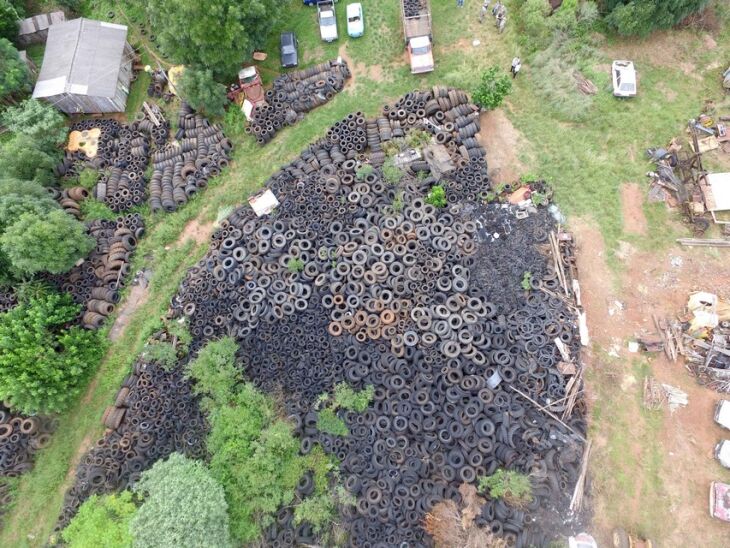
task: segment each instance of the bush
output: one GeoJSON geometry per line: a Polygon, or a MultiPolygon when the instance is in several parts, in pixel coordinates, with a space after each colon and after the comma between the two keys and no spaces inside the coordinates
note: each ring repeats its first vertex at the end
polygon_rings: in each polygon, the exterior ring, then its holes
{"type": "Polygon", "coordinates": [[[31,213],[25,213],[0,236],[0,247],[15,268],[24,274],[30,275],[43,271],[55,274],[66,272],[81,258],[85,257],[95,245],[94,239],[87,235],[85,226],[61,210],[53,210],[44,217],[39,217],[31,213]]]}
{"type": "Polygon", "coordinates": [[[426,202],[436,207],[442,208],[446,206],[447,202],[445,190],[442,185],[434,185],[431,189],[426,198],[426,202]]]}
{"type": "Polygon", "coordinates": [[[341,408],[360,413],[364,412],[373,400],[374,394],[374,387],[370,384],[364,389],[357,392],[352,389],[347,383],[343,381],[335,386],[334,399],[334,403],[336,407],[341,408]]]}
{"type": "Polygon", "coordinates": [[[361,181],[365,179],[369,175],[374,172],[374,167],[370,164],[362,164],[357,167],[355,172],[357,180],[361,181]]]}
{"type": "Polygon", "coordinates": [[[318,412],[317,425],[318,430],[322,432],[337,436],[348,436],[350,433],[348,428],[343,420],[338,417],[336,413],[332,408],[326,407],[318,412]]]}
{"type": "Polygon", "coordinates": [[[107,548],[131,548],[133,539],[130,530],[130,524],[137,510],[136,506],[132,500],[132,494],[128,490],[121,493],[101,496],[93,495],[80,506],[78,512],[61,534],[63,540],[69,548],[86,548],[90,547],[107,548]]]}
{"type": "Polygon", "coordinates": [[[303,260],[299,258],[290,258],[287,262],[287,268],[290,273],[294,274],[303,271],[305,265],[303,260]]]}
{"type": "Polygon", "coordinates": [[[10,107],[2,115],[1,121],[4,126],[13,133],[26,135],[35,143],[36,147],[50,153],[65,141],[67,136],[67,129],[65,125],[65,119],[62,114],[49,104],[33,99],[28,99],[16,107],[10,107]]]}
{"type": "Polygon", "coordinates": [[[64,327],[76,318],[81,307],[73,303],[70,296],[53,293],[33,297],[0,316],[0,399],[5,400],[11,408],[27,414],[60,412],[75,400],[89,374],[99,362],[103,349],[103,342],[96,332],[84,330],[76,326],[68,328],[64,327]]]}
{"type": "Polygon", "coordinates": [[[99,171],[89,168],[84,168],[78,176],[77,181],[78,185],[88,190],[92,190],[95,186],[99,178],[99,171]]]}
{"type": "Polygon", "coordinates": [[[105,203],[92,198],[88,198],[80,203],[80,210],[83,220],[87,221],[99,219],[114,220],[118,218],[119,214],[115,212],[108,206],[105,203]]]}
{"type": "Polygon", "coordinates": [[[387,158],[382,168],[383,177],[386,182],[390,184],[397,184],[403,178],[404,174],[403,170],[397,166],[392,158],[387,158]]]}
{"type": "Polygon", "coordinates": [[[35,182],[48,187],[54,182],[53,169],[56,163],[55,157],[37,147],[35,142],[26,135],[19,134],[2,144],[0,151],[0,172],[6,177],[35,182]]]}
{"type": "Polygon", "coordinates": [[[26,64],[20,59],[18,51],[11,42],[4,38],[0,38],[0,66],[3,68],[0,71],[0,100],[7,101],[12,101],[13,97],[22,93],[30,90],[30,75],[26,64]]]}
{"type": "Polygon", "coordinates": [[[524,507],[532,501],[532,487],[529,476],[525,475],[513,470],[498,469],[493,475],[480,478],[479,483],[479,491],[484,492],[494,499],[503,499],[512,506],[519,507],[524,507]]]}
{"type": "Polygon", "coordinates": [[[179,88],[180,95],[196,110],[202,113],[214,116],[222,116],[225,112],[225,107],[227,103],[226,87],[216,82],[213,75],[212,71],[207,69],[201,69],[187,68],[180,79],[179,88]]]}
{"type": "Polygon", "coordinates": [[[604,20],[621,35],[634,35],[645,36],[655,30],[669,28],[677,24],[690,15],[701,11],[709,4],[709,0],[663,0],[659,2],[655,0],[604,0],[602,4],[607,15],[604,20]]]}
{"type": "Polygon", "coordinates": [[[135,548],[171,548],[208,546],[223,547],[231,546],[229,526],[228,508],[223,490],[202,463],[188,459],[179,453],[174,453],[166,460],[156,462],[152,468],[144,472],[134,487],[134,492],[143,497],[144,501],[132,520],[131,525],[135,548]]]}
{"type": "Polygon", "coordinates": [[[482,74],[480,83],[472,93],[472,98],[475,104],[485,109],[494,109],[500,106],[507,95],[511,92],[512,86],[511,78],[497,66],[492,66],[482,74]]]}
{"type": "MultiPolygon", "coordinates": [[[[209,342],[187,366],[186,377],[196,379],[193,391],[223,405],[233,400],[234,389],[240,380],[241,375],[235,364],[235,356],[238,346],[232,337],[225,337],[217,341],[209,342]]],[[[203,407],[210,408],[210,402],[203,407]]]]}
{"type": "Polygon", "coordinates": [[[153,339],[147,342],[143,349],[143,355],[145,359],[158,364],[164,369],[169,371],[177,365],[178,361],[187,355],[192,338],[187,328],[187,323],[175,321],[166,326],[167,337],[165,340],[159,339],[153,339]]]}
{"type": "Polygon", "coordinates": [[[0,38],[4,38],[11,41],[15,40],[18,34],[19,20],[20,18],[14,6],[7,0],[0,0],[0,38]]]}
{"type": "Polygon", "coordinates": [[[306,499],[296,506],[294,513],[294,522],[298,524],[306,522],[312,525],[312,528],[315,533],[320,533],[325,527],[331,523],[336,513],[336,507],[334,499],[330,494],[325,494],[312,497],[306,499]]]}

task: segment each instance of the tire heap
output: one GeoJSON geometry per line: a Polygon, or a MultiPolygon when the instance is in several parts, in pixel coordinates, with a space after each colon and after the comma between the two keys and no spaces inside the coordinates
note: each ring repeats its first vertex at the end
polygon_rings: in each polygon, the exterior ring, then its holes
{"type": "Polygon", "coordinates": [[[119,290],[130,270],[131,257],[139,239],[144,232],[144,223],[140,214],[136,213],[120,217],[116,221],[94,220],[88,224],[89,234],[97,241],[96,246],[82,264],[74,267],[67,273],[49,278],[60,290],[71,294],[76,302],[84,306],[80,324],[87,329],[98,329],[112,312],[119,300],[119,290]]]}
{"type": "Polygon", "coordinates": [[[116,428],[108,431],[83,458],[76,470],[76,483],[66,494],[62,512],[57,525],[57,531],[65,527],[83,502],[91,495],[115,492],[126,488],[136,482],[142,472],[159,459],[163,459],[175,452],[181,452],[192,458],[205,459],[205,443],[206,427],[197,402],[190,389],[189,382],[184,378],[182,366],[168,372],[158,365],[141,360],[136,363],[132,374],[126,378],[116,398],[114,411],[106,414],[105,420],[109,420],[112,414],[118,416],[116,428]]]}
{"type": "Polygon", "coordinates": [[[305,113],[328,102],[343,89],[345,82],[351,75],[347,63],[342,60],[333,60],[302,70],[283,74],[274,80],[272,88],[265,92],[266,103],[257,107],[254,112],[254,117],[246,128],[246,132],[253,135],[260,145],[264,145],[274,137],[279,130],[287,125],[292,125],[301,119],[305,113]]]}
{"type": "Polygon", "coordinates": [[[405,16],[407,17],[411,17],[419,15],[423,10],[427,9],[426,0],[401,0],[403,4],[405,16]]]}
{"type": "MultiPolygon", "coordinates": [[[[458,487],[504,467],[532,474],[535,499],[523,510],[489,498],[475,522],[518,546],[545,545],[564,521],[571,492],[579,473],[582,441],[562,424],[540,412],[515,389],[544,405],[565,398],[567,378],[556,367],[562,358],[553,340],[560,337],[573,356],[579,353],[576,319],[568,304],[544,291],[557,288],[557,273],[540,248],[555,223],[544,207],[522,219],[514,207],[483,204],[478,197],[491,186],[482,149],[471,145],[478,127],[477,110],[460,91],[440,87],[407,95],[373,121],[354,115],[343,120],[265,183],[281,201],[274,216],[256,217],[250,208],[238,208],[213,235],[210,251],[187,275],[172,303],[174,314],[189,317],[194,348],[227,333],[238,339],[247,375],[264,390],[285,389],[288,411],[305,454],[316,444],[338,457],[345,488],[357,498],[356,507],[340,510],[353,546],[430,546],[421,524],[426,514],[442,499],[461,502],[458,487]],[[437,180],[426,161],[411,162],[398,185],[387,184],[379,168],[358,178],[358,166],[371,162],[384,142],[416,128],[430,130],[449,153],[455,168],[437,180]],[[343,380],[358,390],[373,384],[375,399],[364,413],[337,411],[350,430],[349,436],[334,436],[318,431],[316,399],[343,380]],[[445,187],[449,206],[439,210],[422,199],[436,181],[445,187]],[[532,272],[534,290],[526,292],[519,286],[526,271],[532,272]],[[398,195],[404,207],[393,207],[398,195]]],[[[312,541],[307,523],[295,527],[286,509],[267,531],[267,542],[277,547],[312,541]]],[[[585,433],[584,408],[580,402],[566,422],[575,432],[585,433]]]]}
{"type": "Polygon", "coordinates": [[[154,213],[163,210],[170,212],[185,204],[191,196],[207,186],[208,179],[217,175],[228,165],[232,143],[224,135],[219,125],[211,125],[206,118],[194,112],[190,106],[183,102],[179,114],[178,130],[175,136],[176,141],[153,153],[152,158],[154,170],[150,182],[150,205],[154,213]]]}
{"type": "Polygon", "coordinates": [[[79,219],[81,218],[81,202],[89,197],[89,191],[82,187],[73,187],[66,189],[49,188],[49,193],[51,194],[52,198],[56,200],[65,212],[79,219]]]}
{"type": "Polygon", "coordinates": [[[13,291],[0,289],[0,313],[3,313],[9,311],[17,305],[17,296],[13,291]]]}
{"type": "MultiPolygon", "coordinates": [[[[47,446],[51,438],[51,433],[56,429],[56,420],[40,416],[27,417],[15,414],[3,406],[0,406],[0,477],[4,478],[11,477],[18,477],[32,468],[36,452],[47,446]]],[[[4,506],[0,497],[0,507],[4,506]]]]}

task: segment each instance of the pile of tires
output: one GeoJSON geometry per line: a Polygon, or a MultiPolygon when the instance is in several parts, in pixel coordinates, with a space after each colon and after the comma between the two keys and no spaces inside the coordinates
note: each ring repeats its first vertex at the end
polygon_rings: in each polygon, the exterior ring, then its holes
{"type": "Polygon", "coordinates": [[[105,413],[104,422],[108,429],[103,437],[83,457],[76,470],[76,479],[74,485],[66,494],[63,509],[57,525],[58,531],[66,526],[83,502],[91,495],[115,492],[134,484],[144,470],[149,469],[156,460],[165,458],[174,452],[181,452],[190,457],[200,459],[205,457],[205,421],[200,412],[198,402],[191,391],[189,382],[183,377],[182,366],[168,372],[158,365],[141,360],[136,363],[133,372],[125,379],[112,407],[105,413]]]}
{"type": "Polygon", "coordinates": [[[326,103],[342,90],[346,80],[352,75],[345,60],[337,59],[305,69],[283,74],[275,79],[271,88],[265,92],[266,103],[258,106],[254,111],[253,118],[245,131],[253,135],[259,144],[263,145],[272,139],[281,128],[294,124],[301,119],[306,112],[326,103]]]}
{"type": "Polygon", "coordinates": [[[16,294],[12,291],[3,289],[0,289],[0,314],[8,311],[17,305],[17,298],[16,294]]]}
{"type": "Polygon", "coordinates": [[[207,186],[208,178],[217,176],[223,168],[228,166],[232,144],[225,136],[219,125],[215,124],[211,125],[207,119],[193,110],[190,106],[183,102],[179,114],[178,129],[175,135],[175,141],[152,154],[153,173],[150,182],[150,205],[153,212],[162,211],[172,212],[184,204],[196,193],[207,186]]]}
{"type": "MultiPolygon", "coordinates": [[[[36,416],[28,417],[14,413],[0,405],[0,478],[17,477],[32,469],[35,453],[48,445],[50,441],[51,434],[57,426],[57,421],[51,418],[36,416]]],[[[0,507],[4,505],[0,498],[0,507]]]]}
{"type": "MultiPolygon", "coordinates": [[[[580,400],[564,424],[539,411],[522,393],[559,414],[564,409],[569,377],[558,369],[562,357],[554,341],[558,338],[575,358],[580,353],[575,313],[557,294],[559,282],[552,261],[544,253],[544,245],[555,222],[545,207],[535,208],[526,215],[516,207],[484,203],[480,196],[491,189],[483,148],[477,145],[478,110],[461,91],[438,87],[411,93],[385,108],[381,117],[369,121],[359,114],[346,117],[265,183],[280,202],[275,215],[258,217],[247,206],[235,210],[213,234],[209,253],[188,273],[172,303],[174,315],[188,317],[195,348],[223,335],[236,336],[247,375],[265,391],[285,390],[287,409],[305,454],[317,445],[338,458],[345,488],[357,499],[355,507],[340,510],[352,546],[428,546],[430,542],[422,527],[425,515],[442,499],[460,500],[459,487],[506,467],[532,475],[534,499],[523,508],[512,507],[499,500],[488,499],[475,522],[518,546],[546,545],[567,510],[582,458],[585,407],[580,400]],[[399,183],[386,183],[382,166],[386,142],[416,129],[432,132],[432,144],[444,145],[454,169],[437,177],[426,160],[405,163],[399,183]],[[374,402],[364,413],[338,410],[351,434],[337,437],[317,429],[319,395],[343,381],[357,389],[374,386],[374,402]],[[439,209],[424,200],[436,182],[446,188],[447,206],[439,209]],[[530,288],[524,289],[525,273],[530,273],[530,288]]],[[[294,524],[290,509],[282,509],[278,521],[268,529],[266,541],[277,546],[312,542],[310,526],[294,524]]]]}

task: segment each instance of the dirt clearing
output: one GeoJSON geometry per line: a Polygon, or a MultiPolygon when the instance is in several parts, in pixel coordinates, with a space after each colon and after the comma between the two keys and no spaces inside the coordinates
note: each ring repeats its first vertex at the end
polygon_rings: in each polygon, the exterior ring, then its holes
{"type": "Polygon", "coordinates": [[[480,131],[478,135],[478,141],[486,150],[490,177],[497,183],[509,183],[517,180],[525,170],[517,155],[522,146],[522,136],[507,117],[503,110],[499,109],[485,112],[480,115],[480,131]]]}
{"type": "Polygon", "coordinates": [[[177,241],[177,244],[182,244],[191,239],[198,245],[206,244],[212,234],[215,222],[210,222],[202,223],[196,218],[187,223],[177,241]]]}
{"type": "Polygon", "coordinates": [[[637,183],[627,183],[621,186],[621,199],[623,223],[624,232],[629,234],[644,235],[647,233],[647,221],[643,211],[644,193],[643,189],[637,183]]]}

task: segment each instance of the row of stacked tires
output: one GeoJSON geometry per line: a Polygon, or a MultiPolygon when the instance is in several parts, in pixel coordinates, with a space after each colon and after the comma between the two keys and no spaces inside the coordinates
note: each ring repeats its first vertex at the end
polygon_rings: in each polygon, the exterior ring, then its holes
{"type": "Polygon", "coordinates": [[[68,189],[54,188],[48,188],[49,192],[52,198],[57,201],[63,210],[67,213],[79,219],[81,218],[81,203],[90,196],[87,189],[79,186],[67,188],[68,189]]]}
{"type": "Polygon", "coordinates": [[[271,88],[265,92],[266,103],[256,107],[253,113],[253,117],[245,132],[252,134],[262,146],[272,139],[280,129],[288,125],[292,125],[301,119],[305,113],[329,101],[344,88],[345,82],[351,75],[348,65],[344,60],[337,59],[305,69],[283,74],[275,79],[271,88]]]}
{"type": "Polygon", "coordinates": [[[67,273],[50,277],[51,281],[63,291],[71,294],[76,302],[84,306],[80,324],[87,329],[98,329],[113,312],[120,297],[119,292],[130,271],[132,255],[139,239],[144,234],[144,221],[139,213],[123,215],[114,221],[104,220],[95,220],[88,223],[89,234],[96,240],[96,245],[87,258],[79,265],[75,266],[67,273]]]}
{"type": "MultiPolygon", "coordinates": [[[[463,154],[478,130],[478,111],[461,91],[438,87],[406,95],[373,121],[351,114],[266,182],[280,202],[274,216],[257,217],[248,206],[236,209],[213,235],[209,253],[189,271],[172,303],[174,314],[188,317],[195,348],[224,334],[237,337],[248,376],[265,391],[285,390],[287,410],[306,454],[316,443],[341,460],[340,473],[346,489],[358,499],[354,508],[340,510],[353,546],[428,546],[432,543],[421,528],[425,515],[442,499],[460,500],[458,487],[505,467],[532,474],[535,498],[525,509],[513,507],[489,498],[475,521],[517,546],[546,545],[567,511],[569,497],[579,473],[584,423],[584,408],[580,402],[566,422],[570,428],[540,412],[517,391],[543,404],[566,397],[567,379],[557,368],[561,358],[553,339],[559,338],[575,357],[579,351],[575,313],[560,299],[548,296],[559,286],[554,267],[540,251],[555,223],[545,207],[523,219],[514,208],[483,204],[479,196],[491,188],[483,152],[463,154]],[[367,128],[378,128],[378,145],[414,129],[431,130],[434,142],[445,139],[455,168],[438,180],[425,161],[412,162],[397,185],[386,183],[369,146],[376,137],[367,128]],[[317,430],[317,397],[343,381],[358,389],[374,385],[375,399],[364,414],[338,410],[351,434],[337,437],[317,430]],[[437,182],[446,188],[448,207],[436,208],[423,200],[429,188],[437,182]],[[525,271],[533,274],[533,289],[526,292],[520,285],[525,271]],[[364,177],[357,172],[366,163],[377,166],[364,177]],[[492,250],[498,241],[502,255],[492,250]]],[[[278,547],[311,542],[311,527],[294,524],[285,508],[279,521],[268,529],[266,541],[278,547]]]]}
{"type": "Polygon", "coordinates": [[[427,8],[426,0],[402,0],[404,12],[406,17],[411,17],[419,15],[422,11],[427,8]]]}
{"type": "Polygon", "coordinates": [[[207,186],[208,179],[217,175],[228,165],[232,143],[226,137],[218,124],[211,125],[205,117],[194,112],[190,106],[183,102],[179,114],[178,130],[175,136],[176,141],[154,152],[151,157],[154,170],[150,182],[150,206],[154,212],[165,210],[171,212],[183,205],[196,193],[207,186]]]}
{"type": "Polygon", "coordinates": [[[181,366],[169,371],[158,365],[141,359],[135,365],[133,371],[123,382],[115,401],[115,405],[106,411],[104,421],[108,428],[104,436],[83,457],[76,470],[75,483],[65,496],[63,509],[57,525],[58,531],[66,526],[84,500],[94,494],[104,494],[122,490],[133,484],[143,471],[151,467],[153,463],[168,456],[174,452],[181,452],[192,458],[202,459],[206,457],[205,444],[206,426],[197,401],[191,391],[189,382],[184,378],[181,366]]]}
{"type": "MultiPolygon", "coordinates": [[[[50,436],[56,427],[56,421],[46,417],[28,417],[14,413],[0,404],[0,478],[17,477],[32,468],[35,453],[47,446],[50,441],[50,436]]],[[[4,507],[3,500],[0,499],[0,507],[4,507]]]]}

